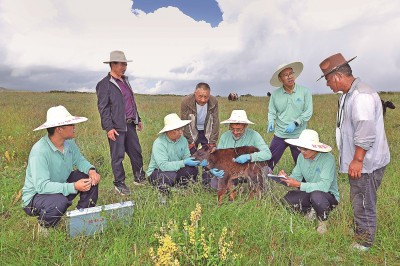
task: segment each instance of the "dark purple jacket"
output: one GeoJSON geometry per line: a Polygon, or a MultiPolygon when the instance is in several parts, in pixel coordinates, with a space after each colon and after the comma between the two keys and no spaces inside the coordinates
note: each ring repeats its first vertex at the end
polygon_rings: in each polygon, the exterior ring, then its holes
{"type": "MultiPolygon", "coordinates": [[[[118,131],[127,131],[127,128],[125,112],[125,104],[123,95],[121,90],[112,76],[109,74],[99,82],[96,87],[96,92],[98,99],[98,109],[100,114],[101,120],[102,128],[107,132],[114,128],[118,131]]],[[[124,81],[133,92],[128,80],[129,77],[123,76],[124,81]]],[[[137,116],[135,119],[135,124],[138,124],[141,120],[139,115],[137,111],[137,116]]]]}

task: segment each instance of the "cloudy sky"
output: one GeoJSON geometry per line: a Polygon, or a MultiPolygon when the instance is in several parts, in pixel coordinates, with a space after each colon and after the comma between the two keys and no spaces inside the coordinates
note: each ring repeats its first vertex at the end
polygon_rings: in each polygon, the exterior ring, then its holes
{"type": "Polygon", "coordinates": [[[321,73],[318,65],[325,58],[340,51],[346,58],[357,57],[351,64],[355,75],[360,77],[379,91],[400,91],[397,79],[400,73],[400,0],[339,0],[335,1],[313,0],[188,0],[184,1],[150,0],[64,0],[0,0],[0,87],[33,91],[66,90],[94,91],[96,84],[109,70],[109,66],[101,62],[109,58],[109,51],[122,50],[133,62],[129,64],[127,72],[136,93],[157,94],[187,94],[192,92],[197,83],[202,81],[210,83],[213,95],[227,95],[231,90],[241,94],[263,95],[274,89],[269,83],[270,78],[277,67],[283,63],[301,60],[305,68],[296,82],[310,88],[313,93],[330,93],[323,80],[316,82],[321,73]]]}

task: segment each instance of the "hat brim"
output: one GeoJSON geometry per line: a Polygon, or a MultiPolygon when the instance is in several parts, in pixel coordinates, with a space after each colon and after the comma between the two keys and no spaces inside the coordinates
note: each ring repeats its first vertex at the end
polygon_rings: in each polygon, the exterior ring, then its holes
{"type": "Polygon", "coordinates": [[[332,73],[337,70],[344,65],[347,64],[355,59],[358,56],[356,56],[354,57],[342,64],[340,64],[340,65],[333,68],[325,74],[321,75],[317,80],[318,81],[328,75],[332,73]]]}
{"type": "Polygon", "coordinates": [[[299,139],[285,139],[285,143],[286,141],[287,143],[295,146],[304,148],[315,151],[320,152],[329,152],[333,149],[330,146],[320,142],[305,142],[299,139]]]}
{"type": "Polygon", "coordinates": [[[299,62],[292,62],[294,63],[286,64],[284,65],[279,67],[274,73],[270,80],[270,84],[275,87],[280,87],[282,86],[282,82],[279,80],[279,76],[280,72],[287,68],[292,68],[294,73],[294,78],[297,78],[301,73],[303,69],[303,63],[299,62]]]}
{"type": "Polygon", "coordinates": [[[56,122],[47,122],[38,127],[33,130],[34,131],[40,130],[48,128],[57,127],[65,125],[76,124],[87,121],[88,119],[85,117],[80,117],[72,116],[70,119],[63,121],[55,123],[56,122]]]}
{"type": "Polygon", "coordinates": [[[225,120],[219,123],[222,124],[232,124],[230,123],[237,124],[256,124],[254,123],[249,120],[240,120],[228,119],[226,120],[225,120]]]}
{"type": "Polygon", "coordinates": [[[192,121],[190,120],[182,120],[178,122],[173,125],[169,125],[165,126],[164,127],[158,134],[159,134],[170,131],[176,129],[180,128],[190,123],[192,121]]]}
{"type": "Polygon", "coordinates": [[[106,64],[114,62],[123,62],[127,63],[128,62],[132,62],[132,60],[125,60],[111,61],[107,60],[109,61],[105,61],[102,63],[106,64]]]}

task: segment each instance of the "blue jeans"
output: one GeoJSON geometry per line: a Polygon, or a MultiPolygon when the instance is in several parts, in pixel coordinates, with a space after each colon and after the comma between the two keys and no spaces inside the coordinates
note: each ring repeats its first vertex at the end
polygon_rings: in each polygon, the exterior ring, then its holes
{"type": "Polygon", "coordinates": [[[355,233],[357,241],[364,246],[369,247],[373,244],[376,231],[376,207],[377,199],[376,194],[382,180],[386,166],[378,169],[369,174],[363,173],[359,179],[355,179],[349,178],[350,188],[350,198],[352,205],[354,217],[355,233]]]}

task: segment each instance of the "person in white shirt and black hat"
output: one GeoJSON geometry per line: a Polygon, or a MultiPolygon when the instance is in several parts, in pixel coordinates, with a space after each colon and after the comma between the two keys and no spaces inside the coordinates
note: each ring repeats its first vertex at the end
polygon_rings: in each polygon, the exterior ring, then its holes
{"type": "Polygon", "coordinates": [[[79,193],[80,197],[76,207],[78,209],[92,207],[96,205],[98,194],[98,185],[100,181],[100,176],[96,171],[95,167],[86,160],[80,152],[74,140],[75,134],[75,124],[87,121],[87,118],[83,117],[72,116],[63,105],[50,108],[47,112],[47,121],[35,130],[47,129],[48,134],[41,138],[32,148],[29,156],[25,182],[22,191],[22,203],[24,211],[31,216],[38,216],[39,228],[46,228],[55,226],[72,203],[73,200],[79,193]]]}

